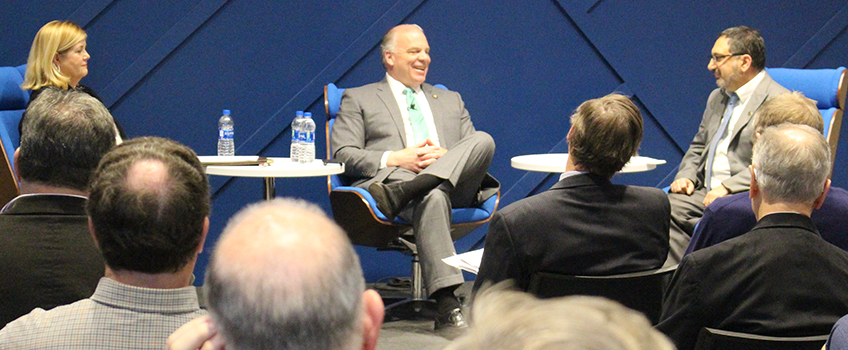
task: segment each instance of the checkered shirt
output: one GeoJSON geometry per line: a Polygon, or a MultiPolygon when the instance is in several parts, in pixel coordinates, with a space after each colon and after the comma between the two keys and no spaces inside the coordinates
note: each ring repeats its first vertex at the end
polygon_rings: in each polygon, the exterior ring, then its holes
{"type": "Polygon", "coordinates": [[[205,310],[200,310],[195,287],[189,287],[174,289],[154,289],[129,286],[104,277],[100,280],[92,297],[67,305],[57,307],[48,311],[38,308],[5,326],[0,332],[0,349],[163,349],[168,336],[183,324],[194,318],[206,314],[205,310]]]}

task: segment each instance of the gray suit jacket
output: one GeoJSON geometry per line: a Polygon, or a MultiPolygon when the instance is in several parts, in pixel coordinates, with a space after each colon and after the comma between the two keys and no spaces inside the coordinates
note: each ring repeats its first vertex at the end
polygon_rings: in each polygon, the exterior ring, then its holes
{"type": "MultiPolygon", "coordinates": [[[[367,182],[383,180],[394,168],[379,169],[381,157],[385,151],[397,151],[406,147],[406,137],[400,109],[385,77],[382,81],[360,87],[345,89],[338,114],[333,126],[331,147],[333,157],[345,163],[345,181],[351,185],[362,186],[367,182]]],[[[450,149],[465,136],[472,134],[475,130],[461,97],[457,92],[436,88],[426,83],[421,86],[431,108],[441,147],[450,149]]]]}
{"type": "MultiPolygon", "coordinates": [[[[753,127],[750,123],[754,112],[767,100],[779,94],[789,91],[775,82],[768,74],[766,74],[749,99],[741,116],[736,124],[728,149],[728,156],[732,176],[721,183],[733,193],[749,190],[750,174],[747,168],[751,163],[754,132],[753,127]]],[[[709,97],[699,129],[680,163],[679,170],[675,179],[688,178],[695,184],[696,189],[704,187],[705,170],[709,145],[720,124],[729,97],[723,89],[714,89],[709,97]]]]}

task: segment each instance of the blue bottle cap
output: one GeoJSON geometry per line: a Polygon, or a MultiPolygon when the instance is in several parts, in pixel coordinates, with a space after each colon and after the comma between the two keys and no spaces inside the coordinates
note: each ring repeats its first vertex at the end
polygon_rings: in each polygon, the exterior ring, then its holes
{"type": "Polygon", "coordinates": [[[223,110],[223,115],[230,115],[230,110],[226,109],[223,110]]]}
{"type": "Polygon", "coordinates": [[[304,114],[304,112],[302,111],[296,111],[296,116],[303,116],[304,114]]]}
{"type": "Polygon", "coordinates": [[[305,112],[304,115],[306,117],[310,117],[311,119],[312,114],[311,112],[305,112]]]}

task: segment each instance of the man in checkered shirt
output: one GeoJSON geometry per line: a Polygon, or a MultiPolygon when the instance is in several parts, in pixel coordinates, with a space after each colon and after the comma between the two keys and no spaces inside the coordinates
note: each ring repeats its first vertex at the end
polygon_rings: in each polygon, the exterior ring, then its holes
{"type": "Polygon", "coordinates": [[[192,272],[208,231],[210,200],[208,181],[197,157],[189,148],[170,140],[158,138],[137,138],[121,144],[103,157],[92,181],[86,209],[90,218],[89,227],[106,263],[105,275],[90,298],[49,310],[37,309],[8,324],[0,332],[0,348],[29,349],[162,349],[168,336],[181,325],[207,312],[200,309],[195,288],[191,286],[192,272]]]}

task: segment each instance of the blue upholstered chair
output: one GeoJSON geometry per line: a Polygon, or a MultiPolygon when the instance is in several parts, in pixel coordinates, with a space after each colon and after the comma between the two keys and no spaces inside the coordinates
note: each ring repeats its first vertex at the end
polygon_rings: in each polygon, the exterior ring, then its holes
{"type": "MultiPolygon", "coordinates": [[[[348,234],[353,244],[392,250],[399,247],[412,256],[412,301],[422,301],[427,299],[421,281],[421,274],[410,223],[400,217],[390,221],[379,210],[371,194],[365,189],[346,185],[338,175],[330,175],[328,179],[328,190],[334,219],[348,234]]],[[[451,209],[452,218],[451,235],[455,241],[491,219],[497,209],[500,192],[474,208],[451,209]]],[[[327,157],[332,157],[331,138],[332,125],[339,110],[343,89],[331,83],[324,88],[325,111],[328,119],[326,126],[327,157]]],[[[443,85],[434,85],[439,88],[446,89],[443,85]]]]}
{"type": "Polygon", "coordinates": [[[767,72],[776,82],[790,90],[802,92],[805,96],[817,101],[817,106],[822,114],[825,126],[824,132],[832,151],[833,160],[835,161],[838,142],[841,129],[842,120],[846,106],[846,93],[848,93],[848,83],[845,66],[834,69],[804,69],[782,68],[767,68],[767,72]]]}
{"type": "Polygon", "coordinates": [[[19,88],[23,81],[26,65],[15,67],[0,67],[0,147],[3,152],[3,160],[0,164],[0,208],[19,193],[18,185],[14,178],[14,172],[13,155],[20,143],[20,136],[18,132],[18,125],[22,115],[29,101],[29,93],[19,88]]]}

